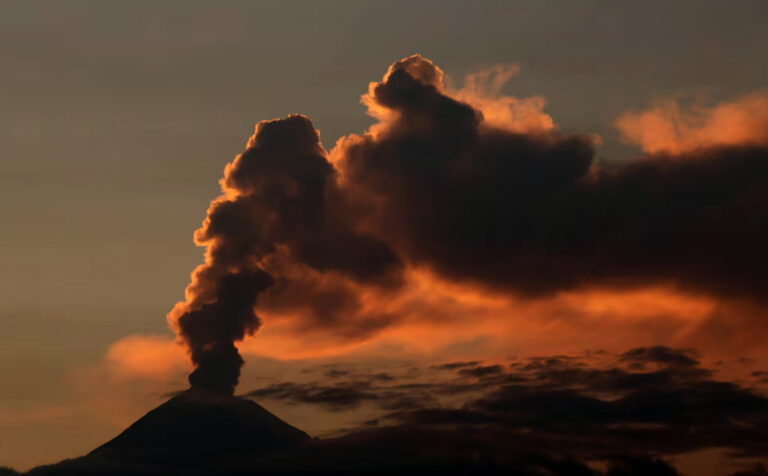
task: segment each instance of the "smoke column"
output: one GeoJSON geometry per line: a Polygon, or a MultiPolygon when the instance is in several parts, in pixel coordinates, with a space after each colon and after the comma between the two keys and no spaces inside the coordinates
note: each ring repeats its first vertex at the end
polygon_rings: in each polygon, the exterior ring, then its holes
{"type": "Polygon", "coordinates": [[[232,395],[237,384],[243,361],[234,343],[257,331],[261,322],[254,310],[258,297],[275,283],[274,273],[280,274],[274,255],[288,256],[292,266],[303,266],[321,272],[333,272],[359,282],[378,282],[385,286],[397,281],[400,262],[388,246],[371,236],[354,230],[355,216],[345,204],[337,187],[335,170],[328,161],[317,132],[308,117],[293,114],[284,119],[260,122],[242,154],[226,167],[221,181],[222,195],[212,202],[202,226],[194,235],[195,244],[206,247],[205,263],[195,269],[186,290],[186,300],[177,304],[168,315],[170,325],[188,346],[195,369],[188,378],[192,388],[232,395]]]}

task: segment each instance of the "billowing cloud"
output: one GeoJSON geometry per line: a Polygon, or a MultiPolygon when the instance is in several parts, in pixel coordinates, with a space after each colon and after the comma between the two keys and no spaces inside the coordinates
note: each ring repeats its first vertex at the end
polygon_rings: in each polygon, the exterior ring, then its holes
{"type": "Polygon", "coordinates": [[[285,119],[260,122],[245,151],[226,167],[221,183],[223,194],[211,204],[202,228],[195,233],[195,243],[206,248],[206,263],[195,270],[186,292],[186,300],[177,304],[168,316],[169,321],[189,347],[195,370],[190,376],[191,386],[226,393],[233,393],[243,361],[233,343],[259,329],[260,321],[254,310],[259,295],[271,287],[275,305],[287,305],[274,296],[290,296],[290,307],[307,307],[315,314],[330,316],[340,307],[348,311],[355,308],[357,297],[342,286],[303,279],[283,280],[283,269],[301,267],[318,272],[334,272],[360,282],[382,284],[397,280],[399,261],[388,246],[370,235],[355,230],[355,215],[335,186],[335,171],[327,161],[316,130],[305,116],[294,115],[285,119]]]}
{"type": "Polygon", "coordinates": [[[510,79],[518,74],[521,69],[516,65],[498,65],[493,67],[481,70],[467,75],[461,88],[449,92],[450,96],[471,106],[482,113],[484,123],[502,129],[517,133],[540,133],[555,129],[554,119],[543,111],[546,104],[545,98],[538,96],[526,98],[518,98],[502,94],[502,88],[510,79]]]}
{"type": "Polygon", "coordinates": [[[625,112],[615,123],[625,141],[638,145],[646,152],[680,154],[717,146],[740,146],[747,145],[768,146],[768,90],[763,90],[732,100],[727,100],[710,107],[696,106],[685,108],[675,99],[660,100],[647,110],[636,112],[625,112]]]}
{"type": "Polygon", "coordinates": [[[448,279],[479,283],[525,295],[539,295],[591,285],[618,287],[667,282],[698,293],[763,295],[766,283],[763,265],[764,249],[756,238],[766,234],[766,222],[760,216],[767,203],[768,148],[741,146],[697,151],[696,160],[668,160],[662,156],[652,156],[623,165],[601,165],[595,162],[590,136],[560,134],[555,130],[544,133],[515,133],[486,122],[481,111],[446,94],[439,82],[443,73],[421,57],[411,57],[394,64],[382,81],[372,86],[366,98],[385,119],[368,133],[343,139],[332,152],[348,193],[375,205],[372,227],[409,263],[426,266],[448,279]]]}
{"type": "MultiPolygon", "coordinates": [[[[343,137],[330,152],[324,150],[311,120],[299,115],[259,123],[244,152],[225,168],[221,196],[213,202],[194,242],[206,248],[206,262],[194,271],[185,299],[168,314],[169,322],[188,346],[196,368],[189,379],[193,386],[230,394],[237,383],[242,359],[235,344],[260,329],[262,318],[270,322],[258,341],[239,344],[244,351],[282,359],[340,354],[372,340],[406,343],[416,349],[448,347],[462,337],[550,334],[554,324],[564,331],[558,339],[573,341],[585,315],[596,328],[620,321],[625,345],[648,345],[660,334],[681,342],[713,322],[732,304],[762,308],[768,286],[765,241],[768,236],[768,145],[754,134],[680,147],[648,147],[648,155],[621,164],[596,161],[592,134],[564,134],[544,111],[541,98],[519,99],[500,95],[500,88],[518,69],[503,66],[469,76],[461,88],[446,87],[443,72],[428,59],[415,55],[394,63],[380,81],[371,83],[362,101],[378,121],[362,134],[343,137]],[[648,330],[649,318],[661,326],[648,330]]],[[[764,119],[760,94],[710,109],[698,129],[690,118],[674,126],[679,136],[693,139],[709,128],[759,131],[764,119]]],[[[498,372],[492,366],[465,370],[490,376],[498,372]]]]}

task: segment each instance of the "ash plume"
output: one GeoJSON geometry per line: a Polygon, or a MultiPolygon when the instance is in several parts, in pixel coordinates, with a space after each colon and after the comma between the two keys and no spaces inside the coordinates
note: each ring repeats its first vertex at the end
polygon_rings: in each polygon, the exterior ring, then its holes
{"type": "Polygon", "coordinates": [[[195,243],[206,248],[205,263],[194,271],[186,291],[186,300],[177,304],[167,318],[189,348],[195,368],[189,378],[192,387],[220,393],[233,394],[243,361],[234,343],[257,331],[261,322],[254,309],[261,294],[275,284],[272,274],[276,265],[269,260],[279,253],[288,256],[293,264],[305,266],[321,272],[334,271],[363,282],[396,281],[400,266],[398,259],[388,246],[374,237],[355,231],[353,213],[347,210],[335,182],[336,176],[319,141],[319,136],[308,117],[293,115],[283,119],[259,123],[244,152],[226,167],[221,183],[223,194],[211,204],[202,228],[195,232],[195,243]]]}
{"type": "Polygon", "coordinates": [[[443,83],[443,72],[426,58],[415,55],[394,63],[381,81],[372,83],[363,101],[378,120],[365,134],[343,137],[329,154],[324,150],[310,119],[299,115],[259,123],[244,152],[226,167],[221,183],[223,194],[212,203],[202,227],[195,234],[195,243],[206,247],[205,263],[194,271],[185,298],[169,313],[168,320],[188,347],[196,370],[189,376],[192,387],[232,394],[243,362],[234,343],[257,331],[261,322],[255,307],[296,315],[306,328],[320,327],[357,337],[375,332],[397,318],[384,311],[371,313],[366,290],[396,292],[408,281],[403,277],[408,269],[425,268],[442,279],[532,298],[591,287],[614,289],[666,284],[686,292],[764,300],[768,286],[766,241],[768,230],[768,145],[760,142],[707,144],[674,152],[656,152],[622,163],[597,162],[592,135],[561,133],[540,109],[541,104],[473,98],[471,89],[453,93],[443,83]],[[501,114],[498,108],[522,105],[522,109],[501,114]],[[344,325],[366,315],[352,329],[344,325]]]}
{"type": "Polygon", "coordinates": [[[658,153],[619,163],[597,162],[591,137],[584,134],[565,134],[554,130],[523,133],[484,120],[483,111],[454,98],[442,83],[442,73],[430,61],[417,55],[395,63],[381,81],[372,84],[364,101],[381,121],[364,134],[344,138],[332,153],[349,194],[376,204],[375,229],[410,265],[425,266],[448,280],[474,283],[523,296],[540,296],[589,286],[628,287],[661,284],[718,296],[737,295],[762,299],[768,290],[767,253],[764,243],[768,235],[768,143],[722,144],[700,147],[678,154],[658,153]]]}

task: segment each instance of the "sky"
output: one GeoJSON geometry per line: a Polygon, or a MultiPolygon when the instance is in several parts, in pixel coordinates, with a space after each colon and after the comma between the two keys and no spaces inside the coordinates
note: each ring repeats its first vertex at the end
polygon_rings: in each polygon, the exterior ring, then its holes
{"type": "MultiPolygon", "coordinates": [[[[319,209],[309,191],[296,213],[331,217],[313,229],[288,218],[266,238],[241,223],[200,244],[257,238],[266,242],[259,266],[279,281],[255,305],[262,324],[256,335],[237,344],[245,360],[237,394],[251,394],[279,416],[313,434],[330,434],[376,419],[399,418],[384,405],[398,384],[430,382],[432,395],[441,406],[470,403],[481,393],[508,391],[501,376],[523,373],[534,383],[553,378],[536,359],[557,356],[558,386],[568,387],[562,372],[584,369],[673,374],[679,390],[728,381],[739,391],[762,392],[768,366],[761,239],[765,237],[765,172],[760,164],[768,126],[766,3],[762,2],[286,2],[30,2],[0,4],[0,219],[4,225],[0,240],[0,463],[22,469],[88,452],[186,384],[191,365],[184,345],[174,342],[176,329],[194,349],[194,333],[177,320],[197,308],[184,291],[205,250],[192,241],[212,200],[220,195],[224,167],[242,153],[241,166],[230,166],[223,197],[250,197],[260,172],[296,181],[296,168],[249,169],[247,162],[283,123],[315,159],[331,199],[319,209]],[[572,190],[566,178],[593,164],[606,170],[591,187],[572,190]],[[387,156],[456,156],[453,165],[425,160],[425,174],[387,156]],[[258,122],[300,113],[311,119],[280,122],[247,144],[258,122]],[[497,152],[534,158],[516,171],[494,161],[497,152]],[[450,397],[443,385],[472,385],[471,391],[450,397]],[[506,141],[515,134],[531,139],[522,150],[506,141]],[[466,128],[483,132],[477,142],[462,142],[466,128]],[[417,107],[407,102],[423,93],[421,86],[434,92],[417,107]],[[348,398],[338,405],[326,398],[329,389],[348,398]],[[673,231],[651,233],[657,218],[673,231]],[[470,126],[472,111],[481,111],[484,123],[470,126]],[[420,92],[402,99],[397,91],[411,87],[420,92]],[[337,305],[351,294],[358,304],[337,305]]],[[[722,445],[677,448],[668,458],[729,472],[722,445]]],[[[600,380],[591,392],[619,391],[600,380]]],[[[745,453],[763,459],[765,448],[745,453]]]]}

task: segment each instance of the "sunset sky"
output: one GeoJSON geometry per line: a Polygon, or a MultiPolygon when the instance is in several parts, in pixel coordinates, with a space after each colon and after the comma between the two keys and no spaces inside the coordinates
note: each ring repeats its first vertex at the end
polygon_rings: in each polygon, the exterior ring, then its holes
{"type": "MultiPolygon", "coordinates": [[[[768,319],[767,222],[768,188],[768,3],[763,1],[289,2],[193,2],[26,1],[0,3],[0,224],[0,464],[23,470],[89,452],[173,393],[188,387],[189,349],[209,352],[204,302],[242,311],[241,288],[247,288],[258,318],[246,316],[226,333],[257,331],[236,344],[245,361],[237,390],[312,435],[330,435],[365,425],[404,421],[426,408],[490,408],[514,375],[538,390],[545,387],[609,398],[642,394],[645,387],[628,387],[607,375],[665,376],[660,388],[675,394],[712,388],[739,408],[696,406],[695,416],[722,411],[723,421],[768,422],[768,319]],[[203,263],[207,245],[210,271],[185,293],[192,271],[203,263]]],[[[710,430],[724,439],[648,448],[688,474],[724,475],[768,456],[768,449],[725,424],[710,430]]]]}

